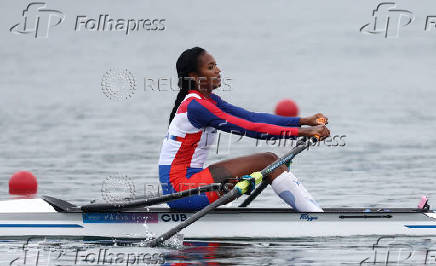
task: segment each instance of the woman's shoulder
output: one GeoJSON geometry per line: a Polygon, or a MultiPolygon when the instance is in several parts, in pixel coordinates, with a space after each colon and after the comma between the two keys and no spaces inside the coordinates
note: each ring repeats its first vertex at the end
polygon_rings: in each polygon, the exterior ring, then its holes
{"type": "Polygon", "coordinates": [[[218,105],[223,102],[223,101],[220,96],[217,95],[213,93],[211,93],[210,97],[212,101],[213,101],[215,105],[218,105]]]}
{"type": "Polygon", "coordinates": [[[211,93],[210,96],[213,100],[221,100],[221,97],[214,93],[211,93]]]}

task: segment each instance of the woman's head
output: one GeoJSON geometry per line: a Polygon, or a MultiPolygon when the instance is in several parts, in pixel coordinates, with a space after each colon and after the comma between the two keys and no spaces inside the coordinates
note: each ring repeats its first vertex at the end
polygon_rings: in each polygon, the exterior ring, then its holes
{"type": "Polygon", "coordinates": [[[175,104],[169,118],[170,124],[180,104],[186,96],[189,90],[197,90],[207,92],[209,93],[221,85],[221,79],[220,74],[221,70],[217,66],[215,60],[207,51],[199,47],[196,47],[186,50],[180,55],[176,63],[176,68],[178,76],[178,85],[180,90],[175,101],[175,104]]]}
{"type": "Polygon", "coordinates": [[[207,91],[209,92],[217,88],[221,85],[221,79],[220,74],[221,70],[217,66],[214,57],[201,47],[197,47],[185,50],[179,57],[176,64],[179,81],[178,85],[181,90],[192,89],[207,91]]]}

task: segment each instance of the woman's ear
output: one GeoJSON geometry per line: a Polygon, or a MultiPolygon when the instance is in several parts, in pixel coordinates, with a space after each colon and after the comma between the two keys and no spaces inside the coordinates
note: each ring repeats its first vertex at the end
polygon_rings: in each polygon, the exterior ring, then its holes
{"type": "Polygon", "coordinates": [[[195,87],[198,87],[199,81],[199,76],[198,74],[194,72],[190,72],[189,74],[188,72],[188,78],[190,79],[190,83],[191,81],[194,82],[196,82],[194,83],[198,85],[195,87]]]}
{"type": "Polygon", "coordinates": [[[188,72],[188,77],[192,78],[193,80],[197,81],[199,76],[198,75],[198,74],[194,72],[190,72],[189,74],[188,72]]]}

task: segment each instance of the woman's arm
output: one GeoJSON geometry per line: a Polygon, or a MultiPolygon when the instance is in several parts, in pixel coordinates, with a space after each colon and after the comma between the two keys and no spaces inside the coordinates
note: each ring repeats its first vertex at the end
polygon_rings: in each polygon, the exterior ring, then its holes
{"type": "Polygon", "coordinates": [[[298,127],[303,124],[300,124],[300,117],[290,117],[280,116],[272,114],[266,113],[258,113],[249,111],[240,107],[235,106],[223,100],[218,96],[213,94],[211,98],[217,102],[217,106],[225,112],[252,122],[264,123],[282,126],[291,127],[298,127]]]}
{"type": "Polygon", "coordinates": [[[273,124],[275,125],[291,127],[300,127],[301,125],[305,125],[314,126],[328,123],[328,119],[323,114],[319,113],[309,117],[299,118],[301,117],[288,117],[282,116],[266,113],[258,113],[249,111],[244,109],[240,107],[235,106],[221,99],[218,95],[212,94],[212,99],[217,102],[217,106],[225,112],[229,113],[241,118],[254,122],[273,124]]]}
{"type": "Polygon", "coordinates": [[[272,137],[283,138],[292,138],[296,136],[311,136],[318,135],[322,136],[327,134],[325,130],[317,127],[306,128],[290,127],[286,127],[267,123],[253,122],[233,115],[225,112],[221,109],[213,104],[205,100],[200,100],[194,99],[188,104],[187,111],[187,116],[189,120],[195,127],[200,128],[210,126],[226,132],[241,135],[245,135],[249,137],[260,139],[267,139],[272,137]]]}

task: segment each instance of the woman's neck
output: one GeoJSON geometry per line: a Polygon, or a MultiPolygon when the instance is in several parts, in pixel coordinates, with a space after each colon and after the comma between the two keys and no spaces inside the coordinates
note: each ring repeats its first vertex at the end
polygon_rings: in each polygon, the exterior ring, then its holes
{"type": "Polygon", "coordinates": [[[210,98],[211,93],[212,95],[212,90],[204,89],[199,89],[198,91],[206,98],[210,98]]]}

